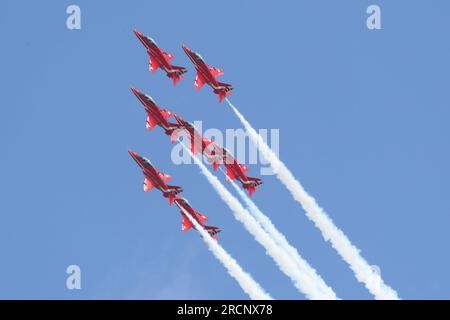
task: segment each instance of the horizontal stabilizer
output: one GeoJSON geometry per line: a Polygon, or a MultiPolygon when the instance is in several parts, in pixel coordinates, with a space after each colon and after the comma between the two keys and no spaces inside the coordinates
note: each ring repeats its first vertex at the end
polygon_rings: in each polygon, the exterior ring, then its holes
{"type": "Polygon", "coordinates": [[[208,233],[211,237],[217,240],[217,236],[216,235],[221,232],[221,229],[217,227],[207,226],[204,227],[204,228],[208,233]]]}

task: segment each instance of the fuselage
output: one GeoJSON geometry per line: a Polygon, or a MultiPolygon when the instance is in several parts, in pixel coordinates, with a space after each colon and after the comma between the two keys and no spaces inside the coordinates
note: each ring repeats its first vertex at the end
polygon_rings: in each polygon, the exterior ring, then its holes
{"type": "Polygon", "coordinates": [[[174,202],[180,209],[181,214],[184,216],[186,216],[185,212],[184,211],[188,212],[192,218],[196,220],[200,225],[204,227],[204,223],[198,219],[198,215],[197,217],[198,212],[193,208],[190,205],[184,198],[176,198],[174,201],[174,202]]]}
{"type": "Polygon", "coordinates": [[[255,186],[259,184],[257,180],[252,180],[247,177],[246,173],[236,159],[224,148],[223,149],[223,163],[227,170],[229,170],[233,175],[236,179],[244,185],[250,185],[255,186]]]}
{"type": "Polygon", "coordinates": [[[144,106],[147,113],[157,121],[157,125],[161,127],[166,131],[170,131],[178,128],[178,126],[169,122],[162,114],[162,111],[152,98],[146,94],[142,93],[138,90],[132,87],[132,91],[144,106]]]}
{"type": "Polygon", "coordinates": [[[159,171],[153,166],[149,160],[144,157],[143,157],[132,151],[129,151],[130,154],[142,170],[145,177],[152,182],[153,185],[159,190],[164,193],[167,193],[172,191],[165,182],[159,175],[159,171]]]}
{"type": "Polygon", "coordinates": [[[161,68],[168,73],[175,72],[176,72],[176,70],[172,68],[172,66],[168,60],[164,55],[163,52],[153,39],[143,34],[136,30],[134,32],[143,45],[145,46],[147,50],[149,55],[153,57],[161,68]]]}
{"type": "Polygon", "coordinates": [[[175,116],[176,119],[181,127],[183,127],[189,135],[191,140],[191,144],[193,145],[195,144],[199,146],[200,146],[201,143],[201,149],[202,153],[207,148],[209,144],[203,138],[203,137],[195,128],[191,123],[185,120],[178,116],[175,116]]]}
{"type": "Polygon", "coordinates": [[[184,51],[185,51],[189,58],[191,60],[195,67],[197,72],[202,76],[206,83],[216,90],[224,90],[228,88],[220,85],[216,78],[212,73],[209,68],[209,67],[200,55],[184,46],[183,47],[184,51]]]}

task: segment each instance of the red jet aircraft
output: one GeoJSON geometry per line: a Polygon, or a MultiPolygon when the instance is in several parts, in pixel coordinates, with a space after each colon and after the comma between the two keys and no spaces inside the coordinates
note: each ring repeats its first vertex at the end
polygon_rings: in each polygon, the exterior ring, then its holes
{"type": "Polygon", "coordinates": [[[180,127],[179,124],[171,123],[167,120],[174,115],[171,111],[165,110],[160,108],[154,101],[151,97],[147,95],[142,93],[137,89],[132,87],[131,90],[141,102],[144,106],[147,113],[147,117],[146,128],[150,131],[157,125],[164,129],[167,135],[171,135],[174,131],[180,127]]]}
{"type": "Polygon", "coordinates": [[[169,185],[165,183],[173,178],[169,175],[164,173],[159,172],[151,163],[148,159],[139,155],[135,152],[129,149],[129,153],[141,168],[143,172],[144,176],[144,191],[146,192],[150,191],[154,186],[161,191],[165,197],[169,199],[169,204],[173,203],[177,194],[183,191],[181,187],[169,185]]]}
{"type": "Polygon", "coordinates": [[[180,212],[182,216],[182,231],[187,232],[190,228],[194,227],[192,223],[186,215],[185,212],[189,214],[207,231],[209,235],[215,239],[217,239],[216,235],[221,232],[220,228],[216,227],[208,226],[204,224],[208,219],[207,217],[199,213],[193,208],[192,208],[187,200],[177,195],[174,201],[176,205],[180,208],[180,212]]]}
{"type": "Polygon", "coordinates": [[[134,32],[137,37],[146,48],[150,59],[149,64],[149,69],[153,74],[159,68],[163,69],[167,74],[167,76],[173,80],[173,84],[176,85],[177,82],[183,78],[183,74],[187,72],[187,68],[176,66],[171,65],[170,60],[174,59],[174,56],[168,53],[162,51],[155,42],[154,40],[135,29],[134,32]]]}
{"type": "Polygon", "coordinates": [[[185,52],[194,64],[197,71],[194,86],[198,90],[206,83],[213,88],[215,94],[219,94],[219,104],[226,96],[230,96],[233,89],[232,85],[224,83],[217,81],[216,77],[224,74],[223,70],[216,68],[211,67],[207,65],[201,56],[184,45],[182,47],[185,52]]]}
{"type": "Polygon", "coordinates": [[[238,161],[224,148],[220,148],[215,143],[214,147],[214,151],[215,155],[222,155],[221,160],[213,162],[213,170],[217,170],[221,163],[226,167],[226,171],[227,181],[229,182],[232,180],[237,179],[241,183],[243,188],[247,190],[250,197],[257,189],[258,191],[257,186],[262,184],[264,182],[258,178],[248,177],[246,174],[249,169],[247,166],[238,163],[238,161]]]}
{"type": "MultiPolygon", "coordinates": [[[[203,137],[195,128],[191,123],[183,119],[177,115],[173,115],[179,124],[179,127],[184,129],[190,137],[191,147],[191,152],[195,155],[199,153],[204,153],[206,157],[214,156],[214,151],[211,151],[208,147],[213,143],[211,140],[203,138],[203,137]]],[[[182,130],[175,130],[171,137],[172,142],[176,141],[182,134],[182,130]]]]}

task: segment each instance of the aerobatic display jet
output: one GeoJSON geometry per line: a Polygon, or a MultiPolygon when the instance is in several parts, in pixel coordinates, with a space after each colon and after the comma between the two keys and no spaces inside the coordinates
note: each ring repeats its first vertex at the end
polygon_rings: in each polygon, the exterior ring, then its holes
{"type": "Polygon", "coordinates": [[[163,173],[159,172],[152,164],[148,159],[139,155],[135,152],[129,149],[129,153],[139,166],[142,170],[144,175],[144,191],[147,192],[155,187],[162,192],[164,197],[168,198],[169,204],[171,204],[174,202],[176,195],[184,190],[180,187],[166,184],[166,182],[172,179],[170,175],[163,173]]]}
{"type": "MultiPolygon", "coordinates": [[[[195,155],[199,153],[203,154],[207,157],[214,156],[214,150],[208,147],[214,143],[211,140],[203,138],[203,137],[195,128],[191,123],[183,119],[179,115],[174,115],[174,116],[178,123],[180,127],[186,131],[190,138],[191,148],[191,152],[195,155]]],[[[182,134],[182,130],[175,130],[171,137],[172,142],[176,141],[182,134]]]]}
{"type": "Polygon", "coordinates": [[[221,155],[221,160],[213,162],[213,170],[217,170],[218,167],[222,164],[225,166],[226,170],[227,181],[229,182],[232,180],[237,179],[241,183],[243,188],[247,190],[250,197],[257,189],[258,191],[257,186],[261,185],[264,182],[258,178],[248,177],[247,173],[249,169],[247,166],[240,164],[238,162],[230,153],[229,151],[224,148],[221,148],[215,145],[215,155],[221,155]]]}
{"type": "Polygon", "coordinates": [[[195,66],[197,72],[194,85],[198,91],[205,83],[212,87],[215,94],[219,94],[219,104],[226,96],[230,96],[233,89],[232,85],[224,83],[217,81],[216,77],[220,76],[224,74],[223,70],[209,66],[198,53],[194,52],[184,45],[182,47],[183,49],[195,66]]]}
{"type": "Polygon", "coordinates": [[[172,79],[174,85],[183,78],[183,74],[187,72],[187,68],[176,66],[171,65],[170,60],[174,59],[173,55],[162,51],[153,39],[143,34],[139,31],[135,29],[134,32],[137,37],[145,47],[149,56],[149,69],[153,74],[159,68],[163,69],[166,73],[168,77],[172,79]]]}
{"type": "Polygon", "coordinates": [[[208,219],[207,217],[199,213],[191,206],[187,200],[179,196],[176,196],[174,201],[176,205],[180,208],[180,212],[182,216],[182,231],[187,232],[190,228],[195,227],[186,215],[186,211],[194,219],[207,231],[209,235],[215,239],[217,239],[216,235],[221,232],[220,228],[216,227],[208,226],[204,224],[208,219]]]}
{"type": "Polygon", "coordinates": [[[164,129],[167,135],[171,135],[174,131],[180,127],[178,124],[169,122],[168,119],[174,115],[171,111],[165,110],[160,108],[149,95],[141,93],[138,89],[132,87],[131,90],[144,106],[147,113],[147,117],[146,126],[147,130],[151,131],[155,126],[159,126],[164,129]]]}

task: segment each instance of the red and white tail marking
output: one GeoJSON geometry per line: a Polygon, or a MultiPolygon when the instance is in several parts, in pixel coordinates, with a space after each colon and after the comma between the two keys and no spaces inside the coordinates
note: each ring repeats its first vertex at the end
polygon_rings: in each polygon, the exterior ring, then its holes
{"type": "Polygon", "coordinates": [[[183,79],[183,76],[179,75],[173,75],[172,77],[172,81],[174,86],[182,79],[183,79]]]}
{"type": "Polygon", "coordinates": [[[258,189],[254,187],[250,187],[248,188],[247,188],[249,196],[253,196],[251,195],[258,189]]]}
{"type": "Polygon", "coordinates": [[[229,92],[225,92],[221,91],[219,94],[218,101],[219,99],[219,103],[221,103],[225,97],[231,96],[232,94],[232,93],[228,91],[229,92]]]}

